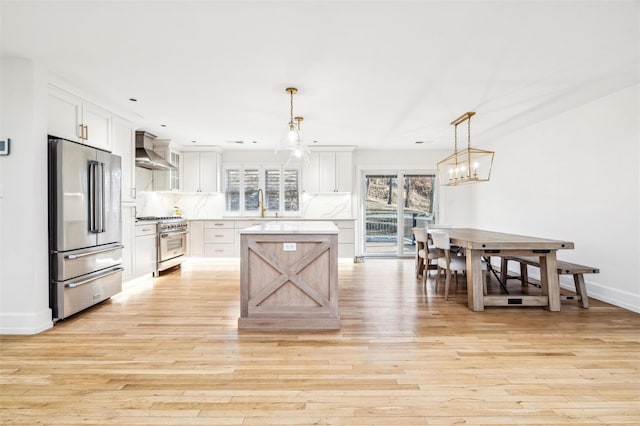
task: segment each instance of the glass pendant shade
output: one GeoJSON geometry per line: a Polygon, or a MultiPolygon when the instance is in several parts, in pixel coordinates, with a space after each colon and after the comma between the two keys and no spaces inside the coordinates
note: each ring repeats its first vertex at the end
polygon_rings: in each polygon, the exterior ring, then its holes
{"type": "Polygon", "coordinates": [[[285,164],[285,168],[289,166],[293,163],[301,162],[305,167],[309,167],[311,165],[310,156],[310,150],[303,141],[300,129],[300,124],[304,117],[298,116],[294,117],[293,112],[293,94],[297,93],[297,88],[286,88],[286,92],[290,94],[290,119],[288,125],[288,130],[286,134],[281,140],[279,146],[276,150],[276,154],[280,150],[289,150],[290,152],[289,156],[285,164]]]}

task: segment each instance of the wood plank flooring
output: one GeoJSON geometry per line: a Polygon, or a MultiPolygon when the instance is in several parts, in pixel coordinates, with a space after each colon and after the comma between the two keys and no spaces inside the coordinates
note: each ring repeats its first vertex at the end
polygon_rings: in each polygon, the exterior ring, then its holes
{"type": "MultiPolygon", "coordinates": [[[[531,424],[640,424],[640,315],[592,299],[590,309],[581,309],[576,302],[563,302],[561,312],[553,313],[540,308],[502,307],[475,314],[467,308],[464,284],[453,287],[448,303],[443,300],[443,283],[435,293],[431,277],[425,286],[415,277],[413,260],[379,259],[356,264],[348,262],[339,264],[341,330],[326,332],[253,332],[236,330],[239,313],[239,261],[190,262],[160,278],[146,280],[107,301],[36,336],[1,336],[0,423],[26,425],[311,425],[348,424],[352,425],[531,424]]],[[[490,283],[490,292],[500,291],[496,283],[490,283]]]]}

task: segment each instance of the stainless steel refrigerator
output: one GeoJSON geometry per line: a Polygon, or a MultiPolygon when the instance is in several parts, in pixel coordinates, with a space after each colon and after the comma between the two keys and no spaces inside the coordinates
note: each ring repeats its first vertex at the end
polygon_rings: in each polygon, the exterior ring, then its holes
{"type": "Polygon", "coordinates": [[[49,197],[50,303],[54,321],[62,319],[102,301],[121,291],[122,287],[122,272],[121,179],[121,160],[118,155],[49,135],[49,197]]]}

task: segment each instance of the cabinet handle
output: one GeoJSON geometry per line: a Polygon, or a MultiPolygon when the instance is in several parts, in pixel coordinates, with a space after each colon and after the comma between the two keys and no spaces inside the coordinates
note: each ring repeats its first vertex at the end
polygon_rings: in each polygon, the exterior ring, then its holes
{"type": "Polygon", "coordinates": [[[85,131],[85,140],[88,140],[89,139],[88,132],[88,125],[84,125],[85,131]]]}
{"type": "Polygon", "coordinates": [[[214,235],[214,237],[219,238],[221,238],[225,236],[223,235],[214,235]]]}
{"type": "Polygon", "coordinates": [[[79,126],[79,137],[80,139],[84,139],[84,126],[85,125],[81,124],[79,126]]]}

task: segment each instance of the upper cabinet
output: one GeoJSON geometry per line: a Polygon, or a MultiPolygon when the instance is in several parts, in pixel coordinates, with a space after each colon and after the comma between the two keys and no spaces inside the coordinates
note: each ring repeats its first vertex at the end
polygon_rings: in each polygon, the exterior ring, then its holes
{"type": "Polygon", "coordinates": [[[47,117],[49,134],[85,144],[109,151],[113,148],[111,141],[112,117],[109,112],[66,91],[50,85],[49,89],[47,117]]]}
{"type": "Polygon", "coordinates": [[[112,145],[114,154],[121,156],[121,160],[122,176],[121,180],[122,184],[122,202],[134,202],[136,197],[135,178],[135,129],[132,124],[128,121],[114,115],[112,129],[112,145]]]}
{"type": "Polygon", "coordinates": [[[333,192],[352,192],[353,160],[353,147],[333,147],[332,150],[317,150],[312,151],[310,157],[311,163],[310,167],[303,169],[303,191],[310,193],[333,192]]]}
{"type": "Polygon", "coordinates": [[[153,142],[153,150],[159,155],[174,166],[174,169],[168,170],[153,170],[153,191],[181,191],[181,183],[180,181],[181,171],[184,167],[183,164],[182,153],[171,148],[171,141],[166,139],[155,139],[153,142]]]}
{"type": "Polygon", "coordinates": [[[185,192],[219,192],[219,175],[221,158],[219,152],[201,152],[185,151],[183,154],[183,185],[182,190],[185,192]]]}

